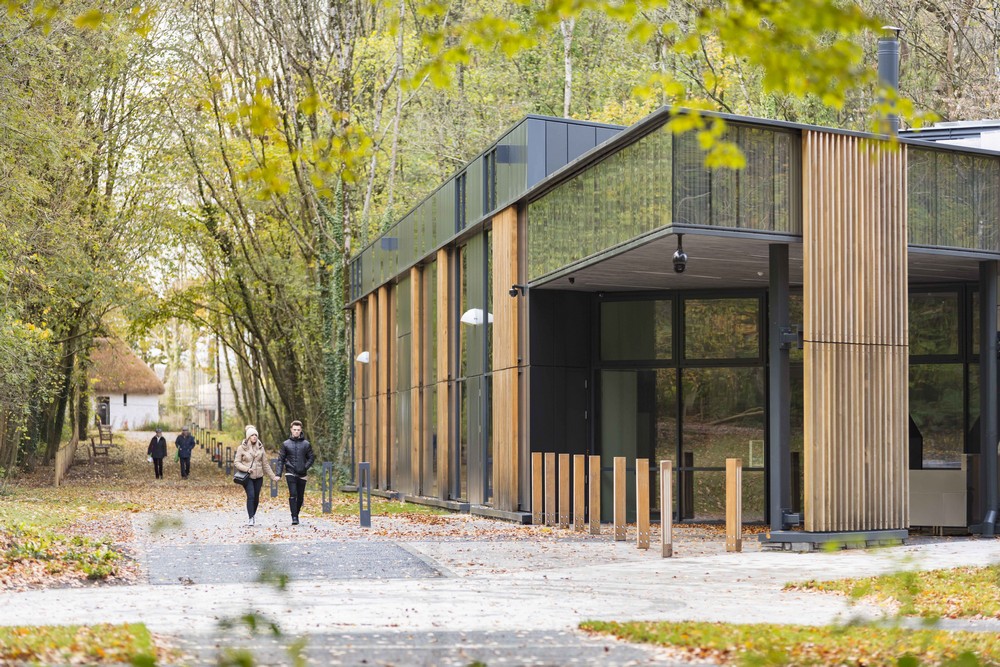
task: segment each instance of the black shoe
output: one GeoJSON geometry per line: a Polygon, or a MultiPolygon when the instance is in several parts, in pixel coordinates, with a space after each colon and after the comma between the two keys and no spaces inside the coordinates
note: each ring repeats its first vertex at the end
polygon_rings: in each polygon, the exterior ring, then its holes
{"type": "Polygon", "coordinates": [[[299,524],[299,520],[298,517],[292,517],[292,525],[297,525],[299,524]]]}

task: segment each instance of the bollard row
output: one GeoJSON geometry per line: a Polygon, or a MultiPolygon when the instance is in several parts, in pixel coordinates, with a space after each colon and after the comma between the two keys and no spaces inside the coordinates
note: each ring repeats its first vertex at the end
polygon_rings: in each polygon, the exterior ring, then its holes
{"type": "MultiPolygon", "coordinates": [[[[573,530],[581,532],[587,524],[592,535],[601,534],[601,456],[573,455],[571,468],[571,455],[534,452],[531,456],[531,497],[532,523],[568,529],[572,521],[573,530]]],[[[740,458],[726,459],[726,551],[739,553],[742,549],[742,463],[740,458]]],[[[637,548],[650,549],[650,464],[648,459],[635,459],[637,548]]],[[[673,463],[669,459],[659,462],[659,489],[661,525],[661,555],[665,558],[673,556],[673,463]]],[[[626,457],[614,457],[612,470],[613,510],[612,534],[615,541],[625,541],[627,537],[626,508],[626,482],[627,478],[626,457]]]]}

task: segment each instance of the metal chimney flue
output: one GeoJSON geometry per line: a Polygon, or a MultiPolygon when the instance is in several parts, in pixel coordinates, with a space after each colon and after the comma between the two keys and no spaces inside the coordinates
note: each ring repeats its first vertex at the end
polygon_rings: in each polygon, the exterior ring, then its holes
{"type": "MultiPolygon", "coordinates": [[[[886,34],[878,40],[878,76],[881,83],[895,92],[899,91],[899,72],[900,52],[899,35],[903,30],[895,26],[882,26],[886,34]]],[[[886,133],[894,136],[898,133],[899,125],[899,119],[897,114],[890,114],[885,118],[884,125],[886,133]]]]}

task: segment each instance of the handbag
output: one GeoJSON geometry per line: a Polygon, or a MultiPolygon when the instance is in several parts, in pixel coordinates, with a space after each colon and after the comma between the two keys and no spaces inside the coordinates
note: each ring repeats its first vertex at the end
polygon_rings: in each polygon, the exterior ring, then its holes
{"type": "Polygon", "coordinates": [[[246,483],[249,478],[249,472],[246,472],[237,470],[234,474],[233,478],[233,482],[237,484],[242,485],[246,483]]]}

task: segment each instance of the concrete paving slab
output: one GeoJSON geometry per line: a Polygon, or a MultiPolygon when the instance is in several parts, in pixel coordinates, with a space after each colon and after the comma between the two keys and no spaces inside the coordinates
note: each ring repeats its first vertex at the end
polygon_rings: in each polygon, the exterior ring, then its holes
{"type": "MultiPolygon", "coordinates": [[[[884,612],[871,606],[851,606],[843,596],[783,590],[786,582],[870,575],[906,568],[923,569],[1000,563],[1000,541],[993,539],[919,538],[900,548],[823,552],[752,551],[726,554],[722,542],[682,528],[678,532],[679,556],[664,560],[655,549],[640,551],[631,543],[564,535],[558,539],[541,539],[538,527],[479,525],[463,539],[448,524],[439,538],[431,529],[415,531],[391,520],[366,533],[337,519],[313,517],[293,530],[276,508],[264,513],[255,529],[246,529],[235,512],[184,513],[181,526],[153,531],[162,522],[151,516],[136,517],[137,550],[148,579],[136,585],[0,593],[0,625],[145,622],[152,631],[188,642],[194,663],[212,664],[217,647],[236,640],[232,633],[220,633],[219,622],[252,613],[277,621],[287,637],[309,636],[312,663],[362,664],[363,654],[356,636],[385,648],[381,664],[457,664],[469,655],[461,645],[438,651],[461,634],[493,664],[586,664],[600,653],[576,627],[583,620],[687,620],[827,624],[855,618],[879,619],[884,612]],[[286,589],[245,580],[256,578],[254,542],[264,543],[275,570],[287,572],[291,580],[286,589]],[[549,636],[567,652],[553,663],[549,643],[537,639],[549,636]]],[[[640,664],[670,657],[642,646],[638,654],[609,650],[601,664],[640,664]]],[[[964,626],[982,631],[1000,630],[996,623],[988,621],[964,626]]],[[[272,651],[263,641],[254,647],[272,651]]]]}

